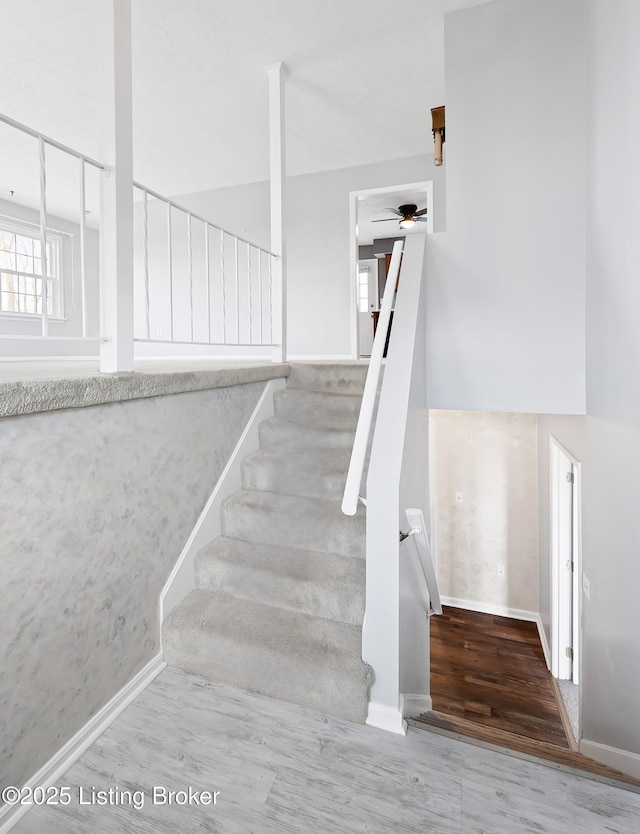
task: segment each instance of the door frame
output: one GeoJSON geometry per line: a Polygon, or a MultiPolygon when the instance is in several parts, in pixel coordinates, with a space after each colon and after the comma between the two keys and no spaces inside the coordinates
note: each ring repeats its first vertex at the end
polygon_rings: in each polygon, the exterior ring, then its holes
{"type": "Polygon", "coordinates": [[[351,358],[358,360],[359,356],[358,288],[358,200],[364,198],[381,194],[388,194],[405,190],[411,191],[424,189],[428,209],[426,229],[427,234],[433,233],[434,204],[433,199],[433,180],[424,181],[353,191],[349,193],[350,238],[348,275],[350,286],[350,350],[351,358]]]}
{"type": "MultiPolygon", "coordinates": [[[[582,611],[581,577],[582,573],[582,509],[581,464],[555,437],[550,436],[550,491],[551,619],[551,671],[554,677],[571,680],[579,686],[582,675],[582,644],[581,633],[582,611]],[[566,572],[567,553],[563,551],[561,538],[563,520],[561,516],[567,499],[563,497],[563,487],[566,491],[567,460],[570,464],[574,479],[571,507],[571,550],[574,568],[567,581],[566,572]],[[562,636],[570,628],[573,652],[570,678],[566,677],[566,656],[562,636]]],[[[568,522],[565,515],[564,523],[568,522]]]]}

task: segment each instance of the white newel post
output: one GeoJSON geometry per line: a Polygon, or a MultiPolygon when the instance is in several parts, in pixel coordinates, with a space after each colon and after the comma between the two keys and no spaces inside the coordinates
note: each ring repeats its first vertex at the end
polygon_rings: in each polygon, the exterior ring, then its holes
{"type": "Polygon", "coordinates": [[[109,171],[101,177],[100,275],[101,287],[101,327],[100,372],[132,371],[134,358],[133,325],[133,194],[131,28],[131,0],[101,0],[98,4],[98,31],[97,35],[100,103],[100,157],[109,171]]]}
{"type": "Polygon", "coordinates": [[[270,168],[270,181],[271,251],[278,256],[273,265],[272,276],[272,295],[273,301],[272,340],[274,344],[272,351],[272,361],[277,362],[286,362],[287,350],[286,261],[285,228],[285,173],[286,169],[285,142],[285,111],[284,88],[285,67],[280,61],[265,68],[269,79],[270,168]]]}

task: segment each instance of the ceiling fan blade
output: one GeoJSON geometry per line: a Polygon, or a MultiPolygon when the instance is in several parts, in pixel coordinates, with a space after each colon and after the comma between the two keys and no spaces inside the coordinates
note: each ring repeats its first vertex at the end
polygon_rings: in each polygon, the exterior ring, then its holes
{"type": "Polygon", "coordinates": [[[418,222],[428,222],[428,218],[424,217],[415,217],[415,221],[418,222]]]}
{"type": "Polygon", "coordinates": [[[396,218],[386,218],[382,219],[373,220],[370,222],[387,222],[396,220],[396,218]]]}
{"type": "Polygon", "coordinates": [[[393,212],[396,216],[403,217],[404,215],[399,210],[395,208],[388,207],[383,210],[385,210],[393,212]]]}
{"type": "Polygon", "coordinates": [[[428,208],[424,208],[414,213],[414,217],[419,217],[428,213],[428,208]]]}

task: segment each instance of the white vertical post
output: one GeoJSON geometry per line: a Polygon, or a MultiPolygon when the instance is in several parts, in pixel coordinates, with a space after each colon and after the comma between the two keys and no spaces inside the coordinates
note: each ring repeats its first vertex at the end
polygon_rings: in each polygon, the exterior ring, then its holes
{"type": "Polygon", "coordinates": [[[131,49],[131,0],[102,0],[98,5],[98,50],[100,105],[100,158],[107,166],[108,174],[101,177],[101,195],[100,262],[102,338],[100,353],[100,371],[105,372],[132,371],[134,358],[133,325],[133,203],[131,49]]]}
{"type": "Polygon", "coordinates": [[[272,341],[275,345],[272,351],[272,361],[277,362],[286,362],[287,350],[286,262],[285,227],[285,178],[286,166],[285,143],[285,112],[284,79],[287,68],[279,62],[266,67],[269,80],[270,163],[271,250],[277,257],[273,266],[273,284],[272,288],[273,304],[272,341]]]}

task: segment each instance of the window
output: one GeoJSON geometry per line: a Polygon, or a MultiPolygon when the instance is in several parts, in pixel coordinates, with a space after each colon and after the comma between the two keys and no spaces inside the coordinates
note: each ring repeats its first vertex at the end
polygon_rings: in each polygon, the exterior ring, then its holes
{"type": "MultiPolygon", "coordinates": [[[[42,315],[42,264],[40,235],[34,226],[0,219],[0,314],[42,315]]],[[[49,316],[61,317],[62,313],[61,280],[60,282],[62,249],[60,236],[47,231],[46,259],[47,265],[47,311],[49,316]]]]}

